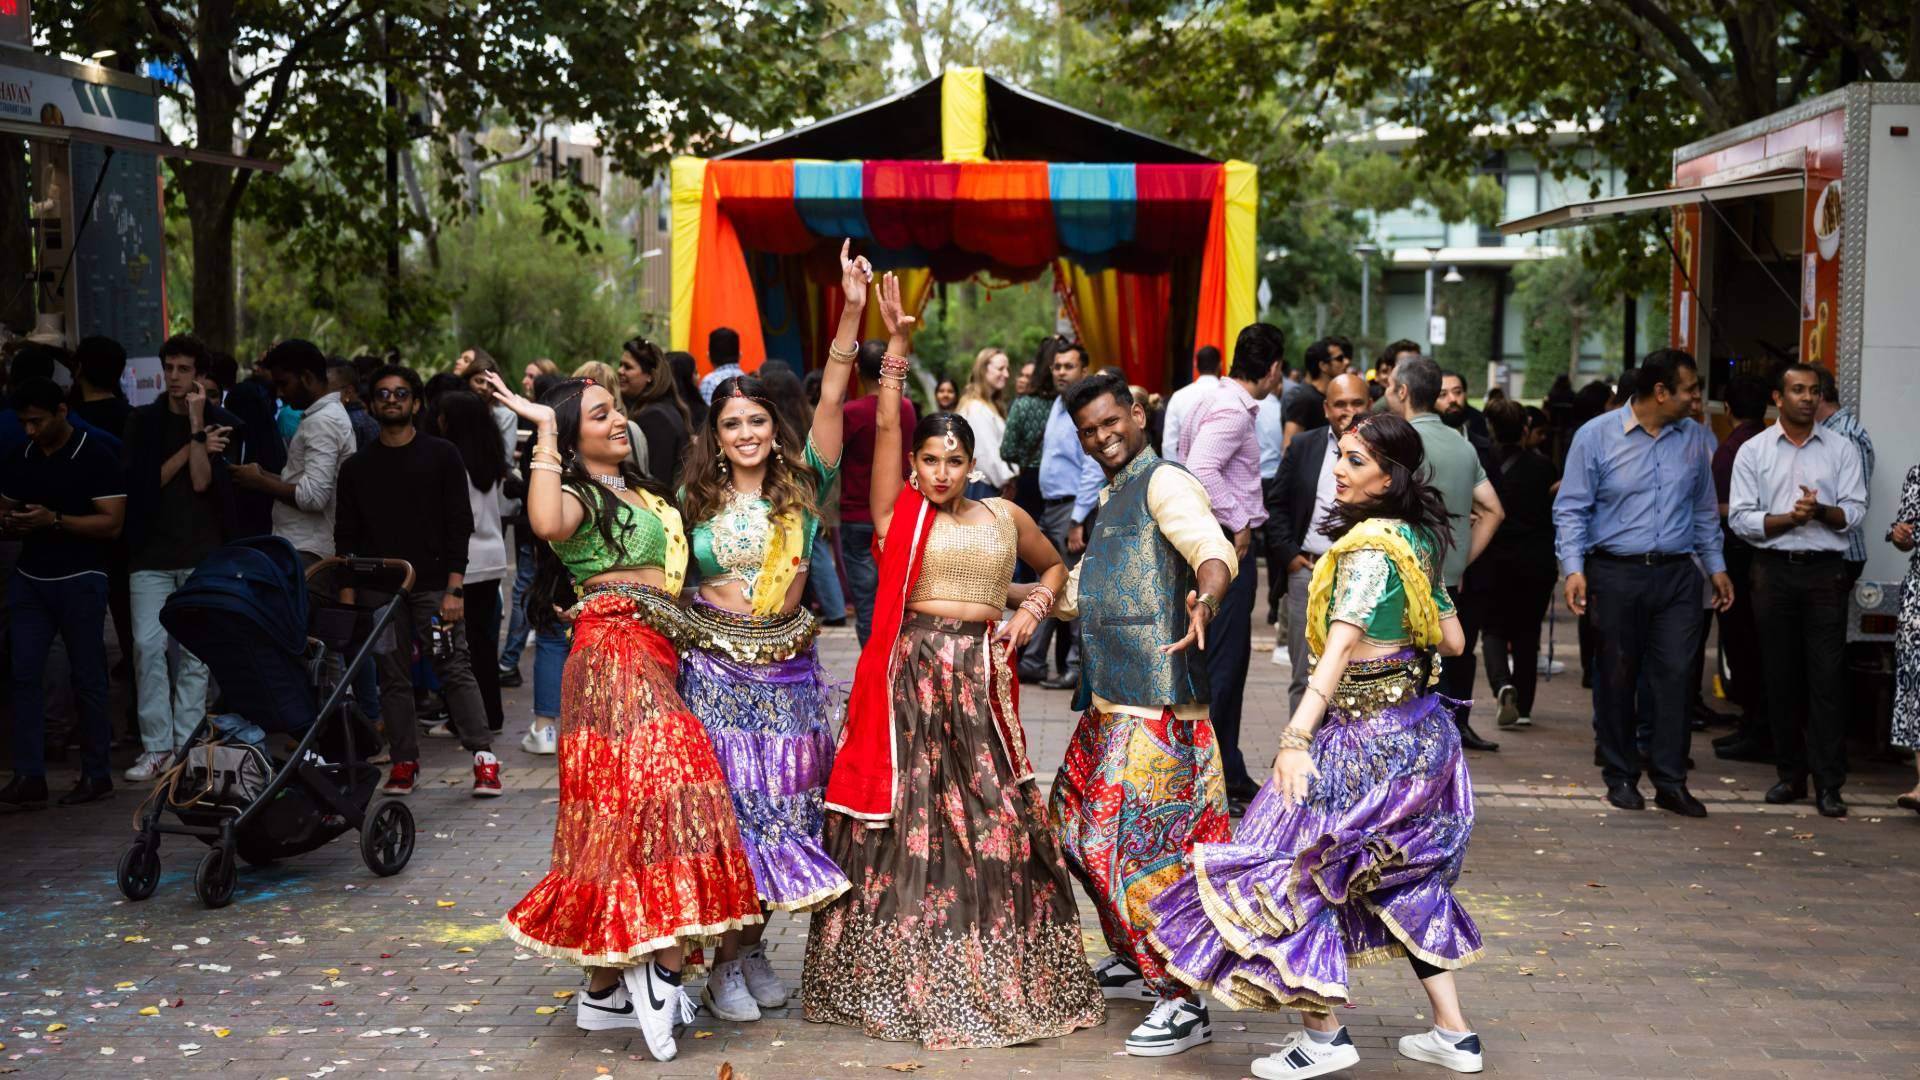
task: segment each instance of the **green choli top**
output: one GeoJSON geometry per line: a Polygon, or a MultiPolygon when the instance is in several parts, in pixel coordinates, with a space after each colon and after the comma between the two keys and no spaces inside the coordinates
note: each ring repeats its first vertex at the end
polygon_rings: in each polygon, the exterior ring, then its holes
{"type": "Polygon", "coordinates": [[[601,493],[607,504],[613,507],[615,543],[609,547],[596,523],[591,497],[572,484],[565,489],[588,511],[572,537],[551,543],[552,549],[568,570],[577,585],[606,572],[666,567],[669,551],[676,548],[684,549],[685,540],[677,523],[670,530],[659,515],[631,504],[610,493],[601,493]]]}
{"type": "MultiPolygon", "coordinates": [[[[1327,622],[1347,622],[1361,627],[1365,641],[1380,646],[1410,645],[1412,638],[1407,622],[1405,584],[1391,556],[1377,548],[1363,548],[1341,554],[1336,569],[1327,622]]],[[[1454,613],[1454,604],[1445,589],[1434,544],[1424,531],[1405,524],[1394,525],[1429,571],[1426,586],[1442,618],[1454,613]]]]}
{"type": "MultiPolygon", "coordinates": [[[[703,583],[739,579],[751,588],[762,570],[773,527],[770,502],[757,494],[749,496],[734,495],[710,518],[693,524],[689,533],[693,558],[697,562],[703,583]]],[[[839,463],[823,463],[809,435],[804,448],[804,459],[816,478],[814,496],[816,503],[837,477],[839,463]]],[[[808,561],[821,524],[817,513],[806,512],[801,523],[802,545],[799,557],[803,565],[808,561]]]]}

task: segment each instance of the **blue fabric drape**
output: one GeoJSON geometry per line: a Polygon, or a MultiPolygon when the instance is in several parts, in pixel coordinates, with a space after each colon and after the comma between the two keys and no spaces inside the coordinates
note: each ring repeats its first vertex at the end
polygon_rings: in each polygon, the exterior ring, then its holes
{"type": "Polygon", "coordinates": [[[1066,251],[1091,255],[1105,252],[1134,240],[1136,219],[1136,188],[1133,164],[1057,163],[1049,165],[1049,186],[1060,245],[1066,251]]]}
{"type": "Polygon", "coordinates": [[[821,237],[867,239],[871,236],[863,206],[862,162],[837,162],[795,161],[794,166],[794,191],[797,210],[810,231],[821,237]]]}

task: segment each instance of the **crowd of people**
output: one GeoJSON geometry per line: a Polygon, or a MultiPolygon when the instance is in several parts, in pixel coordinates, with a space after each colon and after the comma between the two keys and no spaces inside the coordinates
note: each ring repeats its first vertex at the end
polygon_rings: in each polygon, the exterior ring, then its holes
{"type": "MultiPolygon", "coordinates": [[[[960,380],[932,382],[922,415],[908,396],[914,323],[893,280],[843,251],[843,309],[823,367],[802,379],[781,362],[743,372],[734,331],[714,330],[704,379],[691,355],[630,339],[614,364],[532,362],[517,383],[478,346],[430,377],[385,357],[332,358],[306,340],[280,341],[247,370],[184,334],[161,347],[162,395],[135,409],[117,392],[126,354],[107,339],[12,348],[0,437],[13,775],[0,809],[45,807],[50,672],[66,668],[80,770],[64,806],[113,791],[107,626],[115,628],[140,749],[124,780],[159,778],[219,702],[205,665],[167,636],[158,612],[202,560],[231,538],[272,533],[311,566],[336,555],[406,560],[415,574],[387,646],[351,687],[355,709],[381,732],[386,795],[408,796],[419,782],[421,737],[455,738],[471,759],[473,796],[500,797],[504,703],[532,646],[532,714],[520,747],[559,758],[561,789],[551,870],[504,919],[515,943],[587,969],[575,1019],[588,1031],[637,1027],[663,1061],[693,1009],[684,976],[709,965],[700,1000],[713,1016],[748,1023],[791,997],[761,939],[774,912],[812,913],[800,995],[807,1017],[934,1049],[1010,1045],[1103,1023],[1106,998],[1155,1003],[1123,1046],[1141,1057],[1175,1054],[1212,1039],[1203,991],[1243,1007],[1301,1010],[1304,1027],[1252,1070],[1265,1078],[1324,1075],[1358,1060],[1338,1017],[1353,961],[1405,955],[1432,1002],[1434,1028],[1400,1042],[1406,1057],[1476,1072],[1482,1056],[1451,975],[1479,955],[1479,931],[1452,894],[1474,820],[1466,754],[1499,751],[1473,722],[1479,696],[1505,738],[1533,727],[1542,630],[1557,590],[1578,621],[1597,765],[1613,806],[1641,810],[1643,772],[1661,809],[1705,816],[1686,784],[1702,713],[1708,631],[1716,617],[1736,729],[1715,752],[1778,766],[1767,800],[1846,814],[1845,595],[1861,571],[1872,444],[1824,369],[1797,364],[1728,386],[1729,434],[1704,422],[1702,373],[1684,351],[1658,349],[1615,384],[1557,382],[1539,408],[1493,393],[1473,408],[1466,380],[1400,340],[1363,371],[1352,341],[1329,335],[1289,359],[1285,334],[1264,323],[1194,355],[1194,378],[1162,401],[1062,334],[1043,339],[1029,362],[983,347],[960,380]],[[1291,667],[1280,752],[1241,744],[1263,557],[1273,662],[1291,667]],[[1079,717],[1049,798],[1034,783],[1014,683],[1071,690],[1079,717]],[[816,634],[850,622],[862,649],[842,730],[816,634]],[[1110,955],[1088,966],[1073,881],[1098,913],[1110,955]],[[871,291],[890,338],[859,340],[871,291]]],[[[1892,740],[1920,744],[1920,602],[1907,590],[1892,740]]],[[[374,604],[387,596],[322,574],[309,585],[325,603],[374,604]]],[[[1887,543],[1920,544],[1920,465],[1887,543]]]]}

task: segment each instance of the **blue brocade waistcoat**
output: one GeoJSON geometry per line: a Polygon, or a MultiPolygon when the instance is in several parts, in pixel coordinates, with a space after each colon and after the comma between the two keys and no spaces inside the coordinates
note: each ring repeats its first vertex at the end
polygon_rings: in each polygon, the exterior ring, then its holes
{"type": "Polygon", "coordinates": [[[1115,489],[1100,510],[1080,567],[1078,598],[1081,639],[1082,677],[1073,707],[1085,711],[1094,694],[1111,703],[1141,706],[1207,704],[1209,696],[1206,668],[1195,648],[1164,656],[1159,649],[1184,637],[1189,627],[1185,596],[1197,587],[1193,569],[1160,530],[1149,509],[1147,495],[1153,473],[1160,468],[1180,468],[1146,448],[1109,483],[1115,489]]]}

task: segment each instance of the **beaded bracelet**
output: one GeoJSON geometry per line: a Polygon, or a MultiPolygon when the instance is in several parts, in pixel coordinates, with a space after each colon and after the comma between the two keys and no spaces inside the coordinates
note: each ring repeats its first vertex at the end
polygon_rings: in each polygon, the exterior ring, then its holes
{"type": "Polygon", "coordinates": [[[1049,615],[1055,603],[1055,595],[1052,590],[1043,585],[1036,585],[1019,607],[1032,614],[1037,621],[1044,621],[1049,615]]]}
{"type": "Polygon", "coordinates": [[[1311,750],[1311,736],[1305,733],[1300,732],[1291,727],[1283,728],[1279,741],[1279,748],[1283,750],[1292,749],[1307,751],[1311,750]]]}
{"type": "Polygon", "coordinates": [[[907,358],[888,353],[883,356],[882,367],[882,374],[904,378],[910,369],[910,362],[907,358]]]}
{"type": "Polygon", "coordinates": [[[542,460],[535,460],[529,463],[531,469],[539,471],[549,471],[559,475],[564,471],[561,466],[555,463],[542,460]]]}

